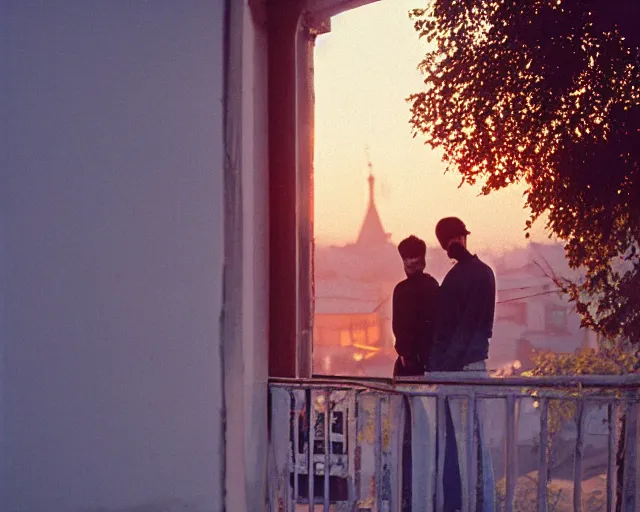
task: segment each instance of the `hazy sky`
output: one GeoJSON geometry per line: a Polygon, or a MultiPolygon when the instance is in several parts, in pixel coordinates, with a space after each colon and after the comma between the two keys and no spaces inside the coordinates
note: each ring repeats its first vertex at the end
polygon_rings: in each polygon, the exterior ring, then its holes
{"type": "MultiPolygon", "coordinates": [[[[423,144],[420,138],[412,139],[409,123],[410,110],[405,98],[423,87],[422,78],[416,68],[424,53],[424,43],[419,41],[407,14],[410,9],[424,5],[421,0],[384,0],[332,18],[332,32],[317,38],[315,69],[316,99],[315,214],[316,237],[320,244],[342,244],[355,240],[367,205],[367,160],[365,149],[368,145],[376,179],[377,204],[383,223],[395,243],[411,233],[421,236],[431,245],[435,244],[434,225],[440,217],[452,215],[461,216],[471,232],[473,248],[507,248],[526,244],[523,230],[527,214],[523,207],[523,186],[515,186],[489,196],[478,197],[478,189],[466,185],[459,189],[460,176],[451,172],[445,175],[439,154],[423,144]]],[[[541,224],[533,235],[533,240],[546,241],[541,224]]]]}

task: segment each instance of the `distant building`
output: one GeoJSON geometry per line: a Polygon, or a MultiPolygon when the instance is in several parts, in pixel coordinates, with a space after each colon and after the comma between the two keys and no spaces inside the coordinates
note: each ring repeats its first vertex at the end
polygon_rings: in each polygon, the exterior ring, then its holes
{"type": "Polygon", "coordinates": [[[565,260],[563,247],[559,244],[532,244],[527,247],[507,253],[494,264],[498,288],[494,332],[490,346],[489,363],[493,368],[509,365],[516,361],[523,370],[531,366],[534,351],[546,350],[569,353],[584,347],[596,348],[597,343],[596,334],[580,326],[580,318],[566,296],[560,293],[553,279],[553,275],[574,279],[578,277],[577,273],[569,268],[565,260]]]}
{"type": "Polygon", "coordinates": [[[391,294],[396,283],[404,278],[402,267],[394,244],[390,242],[390,234],[385,231],[375,203],[375,180],[369,163],[369,202],[360,231],[355,242],[341,247],[317,247],[316,252],[315,275],[314,358],[314,373],[327,374],[378,375],[390,374],[395,356],[391,326],[391,294]]]}

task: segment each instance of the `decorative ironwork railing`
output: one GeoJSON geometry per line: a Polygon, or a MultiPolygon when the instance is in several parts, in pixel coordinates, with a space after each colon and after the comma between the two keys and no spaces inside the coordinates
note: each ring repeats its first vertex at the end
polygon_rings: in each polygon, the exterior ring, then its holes
{"type": "Polygon", "coordinates": [[[464,511],[547,512],[574,511],[615,511],[636,512],[640,510],[638,445],[639,439],[640,375],[616,376],[477,378],[455,372],[399,381],[343,378],[277,379],[270,380],[269,508],[274,512],[312,511],[387,512],[404,510],[438,512],[454,505],[464,511]]]}

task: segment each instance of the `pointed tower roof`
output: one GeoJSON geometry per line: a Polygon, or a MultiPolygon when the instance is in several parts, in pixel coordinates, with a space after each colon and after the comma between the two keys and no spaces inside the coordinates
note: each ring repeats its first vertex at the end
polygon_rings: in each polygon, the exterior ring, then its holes
{"type": "Polygon", "coordinates": [[[369,172],[368,180],[369,188],[369,202],[368,207],[356,244],[370,246],[383,244],[387,243],[390,235],[385,232],[378,212],[375,203],[375,179],[372,172],[372,165],[370,161],[368,162],[369,172]]]}

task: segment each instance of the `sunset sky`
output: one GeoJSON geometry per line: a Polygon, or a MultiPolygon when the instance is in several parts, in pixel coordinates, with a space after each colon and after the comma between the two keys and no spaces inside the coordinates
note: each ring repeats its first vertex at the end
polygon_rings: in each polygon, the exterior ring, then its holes
{"type": "MultiPolygon", "coordinates": [[[[435,244],[434,225],[443,216],[455,215],[463,218],[472,234],[472,248],[506,249],[526,244],[523,229],[527,216],[522,195],[525,186],[515,186],[489,196],[478,196],[478,189],[466,185],[459,189],[459,174],[445,174],[439,153],[424,145],[420,138],[412,139],[408,122],[410,114],[406,96],[423,88],[422,78],[416,68],[424,53],[424,43],[419,41],[407,14],[409,10],[424,5],[421,0],[384,0],[332,18],[332,32],[317,38],[315,72],[316,97],[315,214],[316,237],[319,244],[343,244],[353,241],[357,235],[367,204],[367,160],[365,149],[368,145],[376,179],[377,205],[384,225],[396,243],[410,234],[423,237],[431,247],[435,244]]],[[[548,241],[540,224],[533,234],[533,240],[548,241]]]]}

